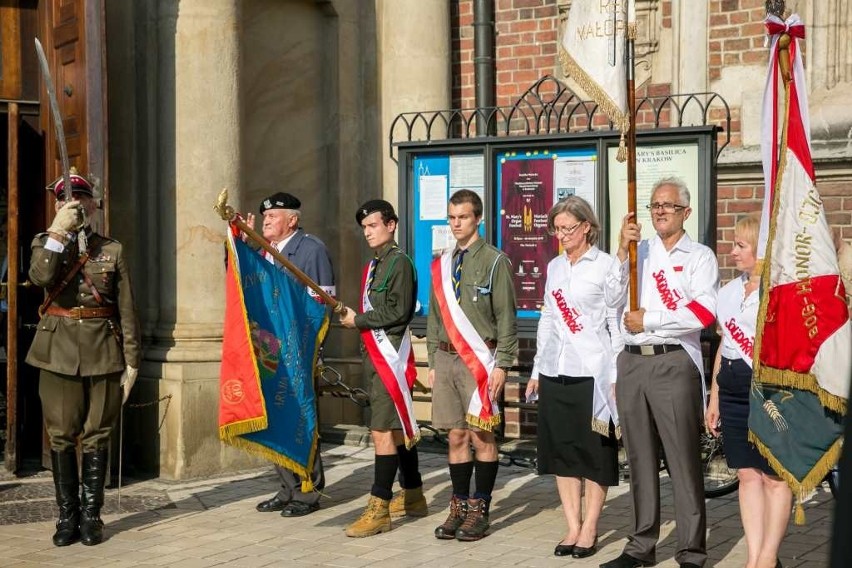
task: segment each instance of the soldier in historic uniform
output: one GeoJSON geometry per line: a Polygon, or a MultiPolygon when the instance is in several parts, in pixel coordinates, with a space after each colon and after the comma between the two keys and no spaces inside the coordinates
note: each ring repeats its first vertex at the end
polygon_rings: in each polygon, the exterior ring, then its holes
{"type": "MultiPolygon", "coordinates": [[[[301,201],[296,197],[286,192],[279,192],[263,200],[259,209],[262,216],[262,234],[279,252],[323,289],[332,296],[336,294],[332,265],[326,245],[316,236],[307,233],[299,226],[301,201]]],[[[324,487],[324,472],[320,454],[318,450],[311,478],[315,491],[303,492],[300,478],[293,472],[278,465],[274,466],[280,481],[279,491],[272,497],[257,504],[256,509],[260,512],[278,512],[285,517],[295,517],[307,515],[319,509],[320,492],[324,487]]],[[[262,252],[268,260],[283,269],[282,265],[266,252],[262,252]]],[[[248,214],[246,221],[249,226],[254,226],[255,214],[248,214]]],[[[312,296],[316,294],[309,289],[312,296]]]]}
{"type": "Polygon", "coordinates": [[[412,260],[400,249],[394,239],[398,218],[391,203],[383,200],[370,200],[357,209],[355,217],[374,256],[364,269],[360,314],[348,307],[341,319],[341,325],[362,331],[364,377],[370,379],[371,434],[375,451],[374,479],[368,503],[362,515],[345,529],[349,537],[366,537],[391,530],[391,517],[428,515],[427,504],[423,494],[416,445],[419,438],[419,430],[413,412],[411,389],[416,374],[408,325],[414,315],[416,302],[416,274],[412,260]],[[394,496],[391,488],[398,468],[402,489],[394,496]]]}
{"type": "Polygon", "coordinates": [[[127,263],[121,243],[92,231],[89,222],[99,206],[91,183],[82,176],[71,172],[72,200],[66,202],[62,178],[47,188],[55,193],[57,214],[47,232],[39,234],[33,239],[29,280],[45,289],[46,299],[39,310],[41,317],[36,334],[26,359],[27,363],[40,369],[39,391],[45,424],[50,441],[52,469],[59,514],[53,541],[56,546],[65,546],[80,540],[86,545],[95,545],[103,541],[103,523],[99,515],[103,502],[110,436],[123,403],[127,398],[137,376],[140,360],[139,333],[127,263]],[[77,444],[82,450],[82,494],[78,474],[77,444]]]}
{"type": "Polygon", "coordinates": [[[506,255],[480,238],[478,229],[483,213],[483,205],[479,196],[471,190],[459,190],[451,196],[448,206],[448,222],[457,244],[434,260],[432,266],[432,285],[427,322],[427,347],[429,362],[429,382],[432,387],[432,426],[449,431],[449,468],[453,491],[448,519],[434,531],[437,539],[480,540],[488,533],[491,496],[498,471],[498,452],[493,430],[501,419],[496,404],[505,384],[507,372],[517,358],[516,301],[510,261],[506,255]],[[470,496],[470,483],[475,471],[476,492],[470,496]],[[471,444],[476,458],[471,457],[471,444]]]}

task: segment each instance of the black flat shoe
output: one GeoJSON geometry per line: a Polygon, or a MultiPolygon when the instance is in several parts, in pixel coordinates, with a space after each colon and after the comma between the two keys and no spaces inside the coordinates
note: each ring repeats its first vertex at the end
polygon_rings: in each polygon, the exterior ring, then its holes
{"type": "Polygon", "coordinates": [[[590,547],[583,547],[575,545],[572,553],[572,557],[576,559],[586,558],[594,555],[597,551],[597,536],[590,547]]]}
{"type": "Polygon", "coordinates": [[[275,512],[282,511],[287,503],[279,499],[277,495],[267,500],[256,504],[256,510],[259,512],[275,512]]]}
{"type": "Polygon", "coordinates": [[[559,543],[554,550],[554,555],[559,557],[568,556],[572,555],[575,549],[575,545],[571,544],[567,545],[559,543]]]}
{"type": "Polygon", "coordinates": [[[281,517],[299,517],[308,515],[320,509],[319,503],[306,503],[298,501],[290,501],[283,509],[281,513],[281,517]]]}

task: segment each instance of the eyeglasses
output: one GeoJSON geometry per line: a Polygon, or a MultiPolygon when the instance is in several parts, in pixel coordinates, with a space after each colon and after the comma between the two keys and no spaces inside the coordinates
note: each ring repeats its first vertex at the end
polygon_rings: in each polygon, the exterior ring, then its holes
{"type": "Polygon", "coordinates": [[[585,221],[581,221],[570,227],[555,227],[548,233],[553,236],[569,236],[573,235],[576,231],[585,221]]]}
{"type": "Polygon", "coordinates": [[[661,202],[654,202],[646,206],[648,210],[655,211],[661,210],[666,213],[672,213],[679,212],[687,208],[686,206],[668,202],[659,203],[661,202]]]}

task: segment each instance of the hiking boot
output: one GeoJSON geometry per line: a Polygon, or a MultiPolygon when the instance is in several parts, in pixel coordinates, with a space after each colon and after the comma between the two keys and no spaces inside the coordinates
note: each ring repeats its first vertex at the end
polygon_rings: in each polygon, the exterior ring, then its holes
{"type": "Polygon", "coordinates": [[[467,509],[467,514],[463,522],[456,532],[456,539],[460,541],[476,541],[486,536],[489,528],[489,503],[483,499],[469,499],[467,509]]]}
{"type": "Polygon", "coordinates": [[[389,513],[389,505],[390,501],[371,495],[364,511],[358,519],[353,523],[346,527],[345,532],[346,536],[358,538],[371,536],[391,530],[391,519],[389,513]]]}
{"type": "Polygon", "coordinates": [[[450,503],[450,509],[449,514],[444,523],[435,529],[434,533],[437,539],[455,539],[457,531],[464,521],[468,512],[468,501],[453,496],[450,503]]]}
{"type": "Polygon", "coordinates": [[[402,489],[395,494],[389,505],[390,518],[397,518],[406,516],[415,517],[424,517],[428,515],[428,506],[421,487],[409,489],[402,489]]]}

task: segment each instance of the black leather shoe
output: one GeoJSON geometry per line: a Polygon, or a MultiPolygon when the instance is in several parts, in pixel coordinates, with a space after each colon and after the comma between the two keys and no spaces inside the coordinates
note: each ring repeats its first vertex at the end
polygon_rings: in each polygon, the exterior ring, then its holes
{"type": "Polygon", "coordinates": [[[259,503],[256,506],[256,510],[259,512],[273,512],[282,511],[287,504],[287,502],[280,500],[277,495],[269,499],[259,503]]]}
{"type": "Polygon", "coordinates": [[[559,557],[570,556],[574,552],[575,546],[574,544],[567,545],[560,543],[555,547],[554,551],[554,555],[559,557]]]}
{"type": "Polygon", "coordinates": [[[285,506],[281,512],[281,517],[299,517],[308,515],[320,509],[319,503],[306,503],[298,501],[291,501],[285,506]]]}
{"type": "Polygon", "coordinates": [[[591,546],[588,547],[574,546],[574,549],[572,553],[572,557],[576,559],[586,558],[594,555],[597,551],[597,538],[596,536],[591,546]]]}
{"type": "Polygon", "coordinates": [[[635,558],[626,553],[623,553],[615,559],[600,565],[600,568],[636,568],[652,566],[656,563],[653,562],[646,562],[635,558]]]}
{"type": "Polygon", "coordinates": [[[702,568],[697,564],[689,562],[686,562],[681,564],[680,565],[681,568],[702,568]]]}

